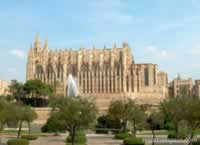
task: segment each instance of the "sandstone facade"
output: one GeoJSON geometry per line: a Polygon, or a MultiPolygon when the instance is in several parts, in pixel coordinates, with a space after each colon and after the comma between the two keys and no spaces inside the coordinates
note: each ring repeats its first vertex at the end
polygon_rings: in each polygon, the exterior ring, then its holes
{"type": "Polygon", "coordinates": [[[171,86],[171,92],[173,93],[171,93],[173,97],[176,97],[182,94],[183,93],[185,93],[187,95],[192,96],[193,92],[193,80],[191,78],[187,79],[181,79],[181,78],[179,75],[177,78],[172,81],[171,86]]]}
{"type": "Polygon", "coordinates": [[[89,49],[82,48],[78,50],[73,50],[69,49],[65,50],[57,50],[53,51],[49,50],[48,45],[48,40],[45,41],[44,47],[41,46],[39,38],[37,36],[33,47],[30,48],[27,65],[27,80],[39,79],[46,83],[53,83],[57,82],[57,94],[66,96],[67,92],[67,81],[69,74],[72,74],[76,81],[78,85],[80,95],[87,97],[91,96],[95,98],[97,106],[99,107],[100,112],[105,112],[108,108],[111,101],[118,99],[124,99],[131,98],[135,100],[139,103],[146,104],[158,104],[162,100],[168,95],[166,91],[168,82],[167,75],[166,73],[158,73],[158,65],[149,63],[145,64],[136,64],[134,58],[131,53],[131,49],[127,43],[123,43],[122,47],[118,48],[115,44],[113,48],[95,49],[97,48],[89,49]]]}
{"type": "Polygon", "coordinates": [[[9,93],[9,82],[1,80],[0,81],[0,95],[8,95],[9,93]]]}

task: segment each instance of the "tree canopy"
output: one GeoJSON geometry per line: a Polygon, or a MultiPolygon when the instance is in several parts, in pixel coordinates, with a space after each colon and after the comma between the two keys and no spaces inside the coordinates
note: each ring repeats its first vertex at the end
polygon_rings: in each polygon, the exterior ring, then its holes
{"type": "Polygon", "coordinates": [[[96,120],[96,116],[97,110],[94,102],[91,100],[85,98],[79,97],[66,97],[64,98],[59,98],[52,102],[51,106],[53,107],[52,114],[50,115],[56,115],[56,116],[59,120],[64,122],[64,126],[67,131],[69,131],[70,134],[72,138],[72,144],[74,144],[75,139],[77,131],[80,129],[86,129],[96,120]]]}
{"type": "Polygon", "coordinates": [[[132,114],[132,109],[135,105],[135,104],[132,100],[128,99],[129,100],[118,100],[114,101],[110,104],[109,109],[108,111],[110,116],[116,119],[119,119],[121,122],[123,126],[123,132],[126,132],[127,128],[127,125],[128,121],[130,118],[132,114]]]}

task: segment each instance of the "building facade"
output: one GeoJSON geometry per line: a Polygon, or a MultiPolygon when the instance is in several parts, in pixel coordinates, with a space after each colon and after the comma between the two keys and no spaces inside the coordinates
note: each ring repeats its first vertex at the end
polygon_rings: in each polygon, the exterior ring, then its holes
{"type": "Polygon", "coordinates": [[[66,96],[67,92],[67,80],[70,73],[76,80],[79,90],[79,95],[87,97],[90,96],[94,97],[97,105],[100,111],[106,111],[111,101],[118,99],[123,99],[130,98],[135,100],[136,102],[141,103],[157,104],[167,96],[166,90],[168,81],[166,72],[159,74],[157,65],[149,63],[147,64],[136,64],[134,58],[131,53],[131,49],[129,47],[127,43],[123,43],[123,47],[119,48],[115,45],[111,48],[98,49],[94,48],[92,49],[88,49],[82,48],[78,50],[57,50],[53,51],[49,50],[48,45],[48,41],[46,40],[43,48],[40,43],[39,37],[37,36],[33,47],[30,48],[27,65],[27,80],[39,79],[46,83],[53,83],[57,82],[57,94],[60,94],[66,96]]]}
{"type": "Polygon", "coordinates": [[[182,79],[180,76],[180,74],[177,78],[172,81],[171,86],[171,93],[172,91],[171,95],[172,97],[176,97],[182,95],[187,95],[192,96],[193,94],[193,80],[191,78],[187,79],[182,79]]]}
{"type": "Polygon", "coordinates": [[[0,81],[0,95],[8,95],[9,93],[9,82],[1,80],[0,81]]]}
{"type": "Polygon", "coordinates": [[[200,80],[195,80],[194,89],[193,87],[194,91],[192,92],[194,92],[194,96],[199,97],[200,99],[200,80]]]}

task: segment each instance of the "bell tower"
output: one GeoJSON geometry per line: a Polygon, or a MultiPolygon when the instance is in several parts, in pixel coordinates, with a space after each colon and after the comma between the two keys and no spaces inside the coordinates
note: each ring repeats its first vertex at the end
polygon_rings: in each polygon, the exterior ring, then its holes
{"type": "Polygon", "coordinates": [[[36,53],[41,51],[41,47],[39,34],[37,34],[35,40],[34,46],[34,50],[36,53]]]}

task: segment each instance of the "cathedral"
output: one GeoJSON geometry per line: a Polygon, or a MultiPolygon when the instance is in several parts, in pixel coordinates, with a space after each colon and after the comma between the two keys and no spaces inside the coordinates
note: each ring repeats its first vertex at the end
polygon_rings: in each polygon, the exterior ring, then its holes
{"type": "Polygon", "coordinates": [[[91,49],[81,48],[78,50],[74,50],[70,49],[62,50],[58,49],[53,51],[48,49],[48,39],[45,42],[43,47],[40,42],[39,36],[37,36],[33,47],[31,47],[29,52],[27,64],[27,80],[39,79],[45,83],[57,83],[56,94],[66,96],[68,88],[67,83],[68,77],[70,73],[75,79],[78,86],[80,96],[89,97],[93,97],[100,112],[105,112],[108,108],[111,101],[121,99],[125,99],[129,98],[135,100],[137,103],[142,104],[158,105],[158,103],[168,96],[168,91],[167,87],[168,83],[168,75],[164,72],[159,72],[157,64],[148,63],[142,64],[135,63],[134,57],[132,56],[131,49],[127,43],[123,43],[120,48],[115,45],[111,48],[107,48],[99,49],[95,48],[91,49]]]}

